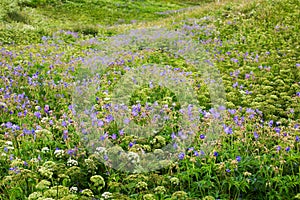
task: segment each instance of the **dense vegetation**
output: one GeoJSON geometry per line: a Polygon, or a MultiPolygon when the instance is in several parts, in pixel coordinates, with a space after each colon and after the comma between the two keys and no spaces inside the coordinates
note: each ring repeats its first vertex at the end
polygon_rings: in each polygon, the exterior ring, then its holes
{"type": "Polygon", "coordinates": [[[177,0],[118,1],[102,0],[16,0],[12,1],[0,0],[0,56],[0,199],[24,199],[35,200],[50,199],[226,199],[300,199],[300,67],[299,34],[300,5],[298,0],[213,1],[177,0]],[[137,124],[138,135],[134,135],[133,124],[137,124]],[[169,145],[173,151],[167,151],[164,147],[169,145]],[[170,159],[167,153],[171,152],[175,159],[170,159]],[[148,137],[148,131],[155,133],[148,137]],[[147,161],[144,155],[150,155],[147,161]]]}

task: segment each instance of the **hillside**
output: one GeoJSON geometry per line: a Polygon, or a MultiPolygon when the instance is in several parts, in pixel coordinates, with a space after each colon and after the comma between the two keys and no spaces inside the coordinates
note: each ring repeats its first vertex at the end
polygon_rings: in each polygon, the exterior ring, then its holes
{"type": "Polygon", "coordinates": [[[236,0],[209,1],[183,0],[112,1],[108,0],[32,0],[14,1],[0,0],[2,7],[0,18],[0,124],[0,199],[27,199],[31,200],[54,199],[138,199],[146,200],[159,199],[300,199],[300,130],[300,52],[299,47],[300,5],[298,0],[256,0],[252,1],[236,0]]]}

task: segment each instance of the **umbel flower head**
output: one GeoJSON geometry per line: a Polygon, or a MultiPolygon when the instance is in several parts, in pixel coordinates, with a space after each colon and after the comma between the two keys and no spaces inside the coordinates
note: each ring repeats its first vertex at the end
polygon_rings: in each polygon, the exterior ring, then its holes
{"type": "Polygon", "coordinates": [[[105,185],[105,182],[103,177],[99,175],[94,175],[96,176],[93,176],[89,179],[93,182],[93,186],[97,187],[100,191],[105,185]]]}

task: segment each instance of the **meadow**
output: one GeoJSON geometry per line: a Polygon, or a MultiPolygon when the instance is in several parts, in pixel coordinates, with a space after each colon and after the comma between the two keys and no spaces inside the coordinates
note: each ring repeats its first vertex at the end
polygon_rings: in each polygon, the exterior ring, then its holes
{"type": "Polygon", "coordinates": [[[300,4],[298,0],[222,0],[218,1],[208,0],[115,0],[0,0],[0,200],[35,200],[136,199],[141,200],[182,199],[186,200],[243,199],[300,199],[300,34],[300,4]]]}

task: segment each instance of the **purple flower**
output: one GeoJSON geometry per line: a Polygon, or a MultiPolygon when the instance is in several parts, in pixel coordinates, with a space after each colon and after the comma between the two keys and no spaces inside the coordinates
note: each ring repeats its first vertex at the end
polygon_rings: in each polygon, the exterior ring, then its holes
{"type": "Polygon", "coordinates": [[[234,115],[236,111],[235,109],[228,109],[228,112],[232,115],[234,115]]]}
{"type": "Polygon", "coordinates": [[[125,124],[129,124],[130,120],[131,119],[125,118],[124,121],[125,124]]]}
{"type": "Polygon", "coordinates": [[[236,156],[236,159],[239,163],[241,160],[241,156],[236,156]]]}
{"type": "Polygon", "coordinates": [[[45,105],[44,109],[45,113],[49,113],[48,112],[50,108],[49,105],[45,105]]]}
{"type": "Polygon", "coordinates": [[[216,158],[218,156],[218,152],[215,151],[213,154],[216,158]]]}
{"type": "Polygon", "coordinates": [[[171,135],[172,140],[174,140],[176,138],[176,134],[173,132],[171,135]]]}
{"type": "Polygon", "coordinates": [[[67,125],[66,121],[62,121],[62,126],[64,127],[68,126],[67,125]]]}
{"type": "Polygon", "coordinates": [[[280,133],[280,129],[281,130],[279,127],[275,127],[274,129],[276,133],[280,133]]]}
{"type": "Polygon", "coordinates": [[[299,136],[296,136],[296,140],[295,138],[296,142],[299,142],[300,138],[299,140],[299,136]]]}
{"type": "Polygon", "coordinates": [[[119,129],[119,133],[122,137],[124,134],[124,130],[122,128],[120,131],[119,129]]]}
{"type": "Polygon", "coordinates": [[[114,120],[114,117],[112,115],[108,115],[106,118],[106,120],[108,123],[114,120]]]}
{"type": "Polygon", "coordinates": [[[193,151],[194,149],[194,147],[190,147],[189,149],[188,147],[188,151],[193,151]]]}
{"type": "Polygon", "coordinates": [[[205,135],[201,134],[200,137],[200,139],[204,139],[205,137],[205,135]]]}
{"type": "Polygon", "coordinates": [[[41,116],[40,112],[35,112],[34,114],[37,118],[41,118],[41,116]]]}
{"type": "Polygon", "coordinates": [[[238,120],[238,116],[234,116],[233,119],[233,120],[237,125],[239,121],[238,120]]]}
{"type": "Polygon", "coordinates": [[[197,157],[199,156],[199,152],[198,151],[194,151],[194,156],[198,156],[197,157]]]}
{"type": "Polygon", "coordinates": [[[235,88],[238,86],[238,82],[234,83],[232,87],[235,88]]]}
{"type": "Polygon", "coordinates": [[[286,147],[288,148],[284,149],[288,152],[290,151],[290,147],[286,147]]]}
{"type": "Polygon", "coordinates": [[[226,134],[232,134],[233,132],[232,128],[228,126],[224,125],[224,130],[226,134]]]}
{"type": "Polygon", "coordinates": [[[71,156],[74,155],[75,151],[76,150],[70,149],[68,151],[67,149],[67,154],[71,156]]]}
{"type": "Polygon", "coordinates": [[[185,155],[182,151],[178,156],[178,157],[180,160],[184,159],[185,155]]]}
{"type": "Polygon", "coordinates": [[[174,149],[177,149],[178,146],[177,143],[174,143],[173,146],[174,149]]]}
{"type": "Polygon", "coordinates": [[[117,136],[116,134],[112,134],[111,138],[114,140],[118,137],[117,136]]]}
{"type": "Polygon", "coordinates": [[[103,157],[106,162],[108,160],[108,156],[106,155],[103,156],[103,157]]]}
{"type": "Polygon", "coordinates": [[[104,123],[102,120],[98,120],[98,126],[101,127],[105,124],[104,123]]]}
{"type": "Polygon", "coordinates": [[[258,139],[259,135],[258,136],[257,132],[254,132],[254,138],[257,139],[258,139]]]}
{"type": "Polygon", "coordinates": [[[270,120],[268,124],[270,128],[271,126],[272,128],[273,122],[273,120],[270,120]]]}
{"type": "Polygon", "coordinates": [[[129,146],[130,148],[135,144],[131,142],[130,141],[129,146]]]}
{"type": "Polygon", "coordinates": [[[227,171],[228,173],[232,171],[230,169],[226,169],[226,173],[227,171]]]}
{"type": "Polygon", "coordinates": [[[63,133],[63,138],[65,141],[68,137],[68,130],[64,130],[63,133]]]}
{"type": "Polygon", "coordinates": [[[105,135],[100,136],[100,140],[102,140],[102,141],[107,137],[107,133],[103,134],[105,135]]]}
{"type": "Polygon", "coordinates": [[[280,151],[281,150],[281,146],[278,145],[277,147],[277,151],[280,151]]]}

